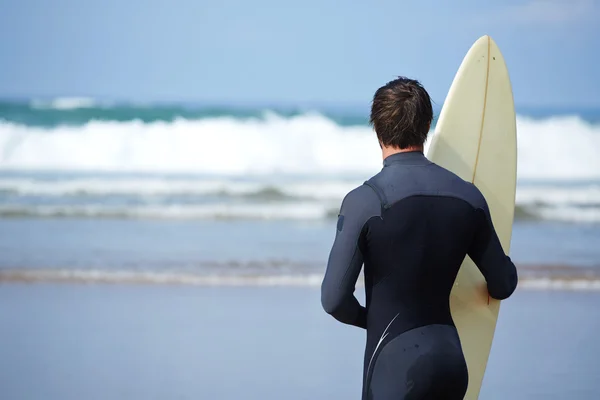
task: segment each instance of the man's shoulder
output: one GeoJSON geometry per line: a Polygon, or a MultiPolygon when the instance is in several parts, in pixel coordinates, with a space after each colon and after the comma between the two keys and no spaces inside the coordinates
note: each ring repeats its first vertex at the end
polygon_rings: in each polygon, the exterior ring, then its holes
{"type": "Polygon", "coordinates": [[[432,166],[437,169],[439,174],[443,174],[448,182],[451,189],[457,195],[470,203],[475,207],[480,208],[485,204],[485,199],[479,188],[472,182],[459,176],[459,175],[452,171],[433,162],[432,166]]]}
{"type": "Polygon", "coordinates": [[[379,197],[375,190],[366,183],[364,183],[355,187],[344,196],[341,207],[341,212],[346,213],[352,213],[358,215],[372,216],[380,213],[381,206],[381,202],[379,197]]]}
{"type": "Polygon", "coordinates": [[[351,190],[344,196],[343,203],[353,203],[351,204],[360,203],[364,204],[371,202],[379,202],[379,199],[375,191],[372,186],[367,183],[370,181],[365,181],[363,184],[356,186],[351,190]]]}

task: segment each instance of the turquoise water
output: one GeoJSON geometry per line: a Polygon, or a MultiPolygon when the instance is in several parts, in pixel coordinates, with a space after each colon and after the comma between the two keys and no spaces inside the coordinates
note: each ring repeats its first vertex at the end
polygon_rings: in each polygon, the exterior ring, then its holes
{"type": "Polygon", "coordinates": [[[262,118],[266,112],[273,112],[286,118],[302,115],[307,112],[318,111],[343,126],[364,125],[368,124],[368,110],[348,109],[340,109],[333,107],[263,106],[234,106],[178,103],[167,103],[135,104],[120,102],[98,102],[91,99],[55,99],[46,101],[40,100],[0,100],[0,120],[28,126],[51,128],[59,126],[75,126],[84,125],[91,121],[107,121],[124,122],[136,120],[146,123],[157,122],[172,122],[178,119],[195,120],[210,118],[233,117],[239,119],[262,118]]]}
{"type": "MultiPolygon", "coordinates": [[[[121,101],[106,101],[84,98],[58,98],[56,99],[26,99],[16,100],[0,99],[0,120],[23,125],[49,128],[67,125],[83,125],[91,121],[110,121],[123,122],[137,120],[145,123],[158,122],[172,122],[178,119],[197,120],[208,118],[233,117],[241,119],[254,118],[262,118],[267,111],[273,112],[287,118],[302,115],[308,112],[319,112],[342,126],[363,125],[368,124],[369,104],[361,106],[309,105],[274,105],[270,104],[240,105],[233,105],[198,103],[133,103],[121,101]]],[[[555,107],[517,107],[517,114],[541,120],[554,117],[576,116],[590,123],[595,124],[600,122],[600,109],[595,108],[555,107]]],[[[441,108],[436,106],[434,112],[437,117],[441,108]]]]}

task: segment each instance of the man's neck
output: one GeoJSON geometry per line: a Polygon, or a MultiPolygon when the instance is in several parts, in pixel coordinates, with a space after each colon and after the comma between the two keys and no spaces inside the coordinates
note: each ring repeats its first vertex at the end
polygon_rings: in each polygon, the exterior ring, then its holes
{"type": "Polygon", "coordinates": [[[413,152],[417,151],[421,152],[425,151],[423,146],[413,146],[401,149],[396,147],[392,147],[382,146],[382,158],[384,159],[394,154],[409,152],[413,152]]]}

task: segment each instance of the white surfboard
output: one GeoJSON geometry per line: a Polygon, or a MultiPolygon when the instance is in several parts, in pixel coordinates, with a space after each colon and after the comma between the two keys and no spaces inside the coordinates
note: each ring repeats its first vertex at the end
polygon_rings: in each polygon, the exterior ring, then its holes
{"type": "MultiPolygon", "coordinates": [[[[480,189],[489,205],[493,222],[504,250],[508,254],[511,239],[515,202],[517,155],[516,120],[512,90],[508,72],[504,59],[495,42],[488,36],[483,36],[475,42],[466,55],[455,77],[443,106],[427,155],[430,160],[452,171],[464,179],[472,182],[480,189]]],[[[469,371],[469,385],[466,399],[478,399],[493,339],[501,302],[489,298],[484,278],[472,261],[467,257],[462,265],[451,294],[451,311],[459,332],[469,371]]]]}

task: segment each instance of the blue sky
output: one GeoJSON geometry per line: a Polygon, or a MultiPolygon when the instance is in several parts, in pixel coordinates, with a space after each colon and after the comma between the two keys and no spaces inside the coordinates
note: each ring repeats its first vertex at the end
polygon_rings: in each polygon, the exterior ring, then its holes
{"type": "Polygon", "coordinates": [[[517,105],[600,107],[600,0],[586,0],[418,1],[258,0],[53,0],[1,0],[0,5],[0,52],[2,59],[0,79],[0,96],[88,96],[138,100],[165,100],[239,102],[310,102],[367,104],[377,87],[398,75],[407,75],[421,80],[437,103],[442,103],[460,61],[472,43],[482,34],[491,34],[507,59],[517,105]]]}

